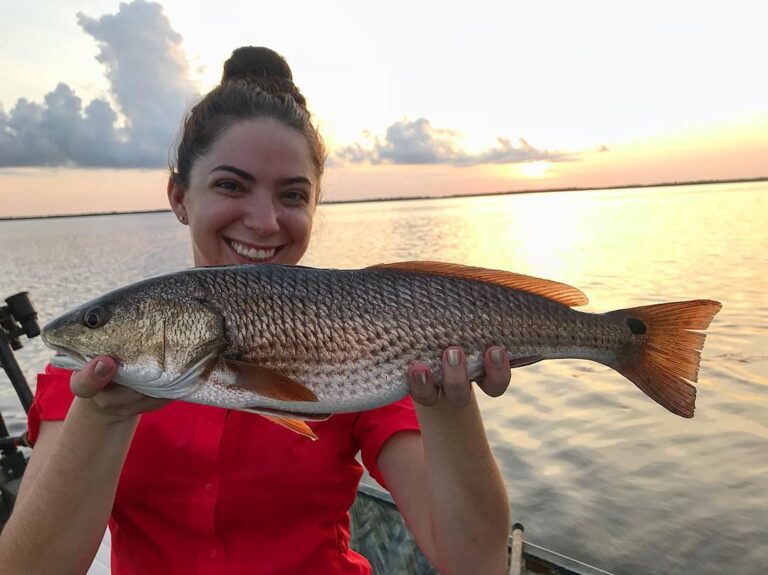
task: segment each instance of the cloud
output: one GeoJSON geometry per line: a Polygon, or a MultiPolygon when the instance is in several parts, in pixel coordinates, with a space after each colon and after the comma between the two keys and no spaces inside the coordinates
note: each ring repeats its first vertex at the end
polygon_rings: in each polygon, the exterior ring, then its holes
{"type": "Polygon", "coordinates": [[[116,14],[103,16],[97,19],[78,13],[78,22],[82,29],[96,40],[99,50],[97,58],[105,67],[115,108],[104,99],[94,99],[84,107],[82,101],[66,83],[59,83],[53,91],[46,95],[42,104],[31,102],[21,97],[7,114],[0,107],[0,167],[21,166],[66,166],[136,168],[154,168],[166,165],[168,151],[188,104],[199,96],[189,77],[189,67],[181,47],[182,37],[173,30],[160,5],[142,0],[135,0],[130,4],[122,3],[116,14]]]}
{"type": "Polygon", "coordinates": [[[390,164],[441,164],[459,166],[465,166],[481,164],[506,164],[546,160],[551,162],[572,159],[568,154],[536,149],[523,139],[519,139],[517,147],[507,138],[497,138],[497,144],[478,153],[471,154],[460,148],[461,133],[451,130],[433,128],[427,119],[420,118],[413,121],[405,119],[391,125],[387,130],[383,141],[377,137],[368,147],[357,143],[344,147],[336,153],[336,157],[352,163],[390,164]]]}

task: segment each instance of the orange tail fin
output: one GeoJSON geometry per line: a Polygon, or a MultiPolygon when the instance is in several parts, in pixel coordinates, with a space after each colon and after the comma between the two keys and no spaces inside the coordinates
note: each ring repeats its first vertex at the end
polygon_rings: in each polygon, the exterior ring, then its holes
{"type": "Polygon", "coordinates": [[[719,302],[708,300],[688,301],[651,305],[614,311],[607,314],[639,319],[642,324],[635,324],[645,331],[646,341],[640,353],[630,358],[622,359],[618,365],[612,366],[636,385],[651,398],[673,413],[688,418],[693,417],[695,405],[696,388],[688,382],[697,382],[701,351],[706,335],[690,330],[705,330],[722,306],[719,302]]]}

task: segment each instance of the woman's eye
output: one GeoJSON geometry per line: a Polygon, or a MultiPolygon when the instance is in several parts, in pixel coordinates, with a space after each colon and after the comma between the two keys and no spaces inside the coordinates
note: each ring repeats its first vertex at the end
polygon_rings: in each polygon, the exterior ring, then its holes
{"type": "Polygon", "coordinates": [[[238,182],[231,180],[223,180],[215,183],[214,187],[222,190],[228,192],[238,192],[242,190],[242,188],[238,182]]]}
{"type": "Polygon", "coordinates": [[[281,195],[286,200],[296,203],[307,203],[309,200],[309,195],[307,191],[301,190],[288,190],[281,195]]]}

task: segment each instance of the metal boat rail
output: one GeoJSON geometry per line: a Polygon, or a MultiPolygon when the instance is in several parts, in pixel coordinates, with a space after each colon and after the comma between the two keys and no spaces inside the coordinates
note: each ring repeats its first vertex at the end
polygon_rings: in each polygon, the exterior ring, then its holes
{"type": "MultiPolygon", "coordinates": [[[[422,554],[406,525],[390,494],[381,488],[367,483],[360,483],[357,498],[350,511],[351,523],[351,548],[366,557],[372,565],[375,575],[434,575],[438,573],[422,554]]],[[[522,526],[514,524],[508,547],[511,575],[612,575],[608,572],[527,541],[522,541],[522,526]],[[515,547],[519,547],[522,542],[521,553],[513,553],[515,547]]]]}

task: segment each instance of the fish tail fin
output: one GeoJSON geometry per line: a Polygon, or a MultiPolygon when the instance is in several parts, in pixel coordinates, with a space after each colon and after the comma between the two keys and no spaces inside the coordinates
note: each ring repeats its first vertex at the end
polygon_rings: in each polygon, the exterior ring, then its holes
{"type": "Polygon", "coordinates": [[[638,386],[649,397],[673,413],[689,419],[694,416],[696,389],[690,382],[697,382],[701,354],[706,334],[691,330],[704,330],[722,307],[720,303],[712,300],[694,300],[690,301],[658,304],[618,310],[607,314],[625,318],[632,332],[645,336],[645,342],[637,354],[619,359],[612,367],[638,386]]]}

